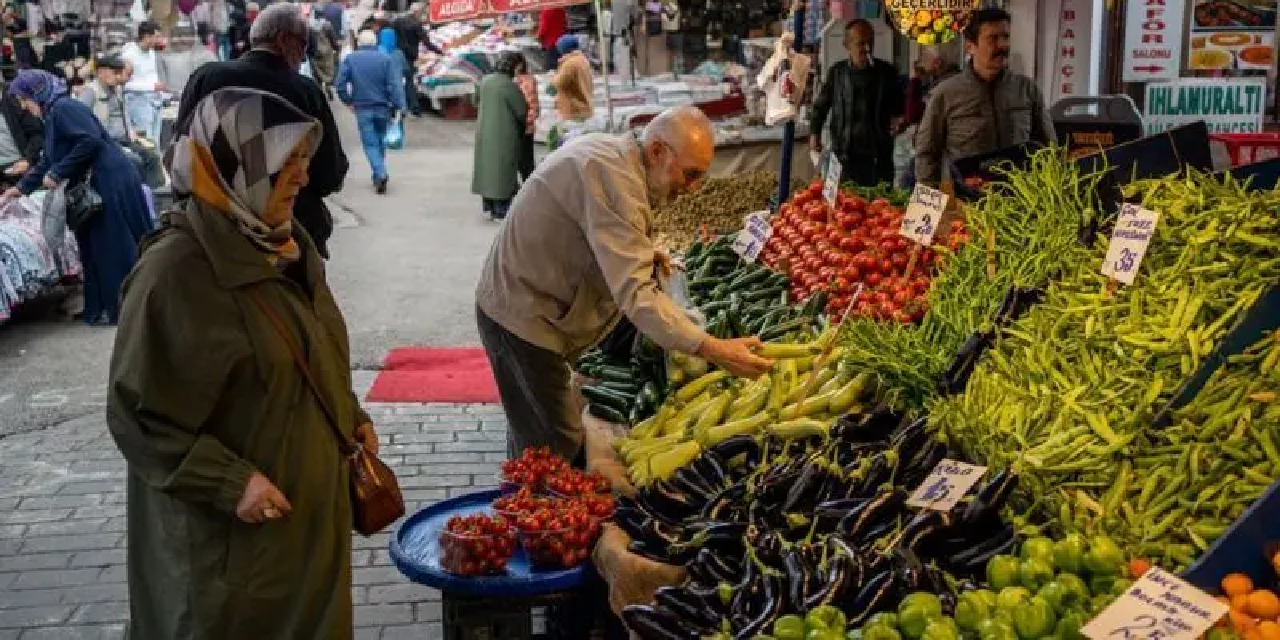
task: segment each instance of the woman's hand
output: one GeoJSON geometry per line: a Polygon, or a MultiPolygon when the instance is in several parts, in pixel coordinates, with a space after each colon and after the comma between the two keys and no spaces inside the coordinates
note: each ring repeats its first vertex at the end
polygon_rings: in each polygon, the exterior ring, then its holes
{"type": "Polygon", "coordinates": [[[292,509],[291,505],[282,493],[266,476],[259,472],[254,472],[248,479],[244,492],[236,506],[235,513],[244,522],[256,524],[288,515],[292,509]]]}
{"type": "Polygon", "coordinates": [[[355,434],[356,440],[365,450],[374,455],[377,455],[379,448],[379,444],[376,432],[372,423],[365,423],[357,427],[355,434]]]}
{"type": "Polygon", "coordinates": [[[59,185],[59,181],[52,177],[46,174],[43,179],[43,186],[47,189],[54,189],[59,185]]]}

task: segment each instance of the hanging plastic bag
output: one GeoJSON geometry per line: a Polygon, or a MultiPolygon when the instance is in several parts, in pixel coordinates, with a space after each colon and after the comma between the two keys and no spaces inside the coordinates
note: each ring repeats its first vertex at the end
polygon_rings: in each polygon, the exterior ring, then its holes
{"type": "Polygon", "coordinates": [[[399,149],[403,147],[404,141],[404,132],[402,123],[398,118],[389,124],[384,140],[387,147],[391,149],[399,149]]]}
{"type": "Polygon", "coordinates": [[[135,23],[140,23],[148,20],[149,16],[144,0],[134,0],[129,11],[129,18],[135,23]]]}
{"type": "Polygon", "coordinates": [[[791,85],[788,71],[783,68],[783,64],[788,58],[789,41],[784,34],[775,45],[775,52],[764,65],[757,79],[757,83],[765,94],[765,112],[764,121],[767,126],[773,126],[793,120],[796,114],[796,108],[789,98],[789,89],[791,85]]]}

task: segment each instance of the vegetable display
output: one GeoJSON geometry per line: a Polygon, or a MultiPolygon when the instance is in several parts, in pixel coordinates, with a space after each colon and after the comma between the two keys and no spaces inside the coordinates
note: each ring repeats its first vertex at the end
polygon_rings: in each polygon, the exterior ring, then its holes
{"type": "MultiPolygon", "coordinates": [[[[1028,517],[1056,521],[1061,528],[1100,530],[1170,569],[1183,568],[1280,474],[1275,455],[1276,409],[1269,395],[1251,396],[1249,390],[1266,385],[1238,384],[1206,389],[1173,425],[1154,430],[1151,419],[1179,384],[1207,358],[1227,331],[1266,289],[1280,281],[1280,193],[1247,191],[1229,179],[1195,175],[1137,182],[1126,193],[1162,214],[1134,285],[1115,289],[1100,272],[1107,246],[1076,249],[1067,274],[1049,286],[1042,302],[1001,332],[993,348],[981,358],[963,393],[931,404],[930,421],[956,447],[987,464],[1012,465],[1026,481],[1026,494],[1019,504],[1028,517]]],[[[1238,362],[1275,367],[1274,340],[1238,362]]],[[[1247,373],[1274,386],[1273,370],[1255,368],[1247,373]]]]}
{"type": "MultiPolygon", "coordinates": [[[[725,177],[708,177],[697,191],[680,196],[654,212],[654,227],[660,246],[684,251],[705,233],[718,234],[735,232],[743,227],[743,217],[754,211],[767,210],[778,191],[779,180],[776,172],[760,171],[725,177]]],[[[804,183],[794,179],[793,187],[798,188],[804,183]]]]}

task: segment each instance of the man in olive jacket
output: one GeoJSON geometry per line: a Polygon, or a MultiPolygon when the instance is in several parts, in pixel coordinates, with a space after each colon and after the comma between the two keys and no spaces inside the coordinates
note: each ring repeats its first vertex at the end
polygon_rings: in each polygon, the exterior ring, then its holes
{"type": "Polygon", "coordinates": [[[349,162],[342,148],[337,127],[323,90],[314,81],[299,74],[298,70],[304,58],[309,35],[309,25],[294,3],[279,3],[263,9],[251,27],[250,36],[252,50],[234,61],[204,64],[190,78],[184,90],[178,111],[175,140],[187,132],[191,115],[196,105],[209,94],[224,87],[247,87],[275,93],[321,123],[324,133],[320,145],[311,161],[308,173],[309,181],[295,200],[294,218],[307,230],[321,255],[328,259],[327,242],[332,233],[333,222],[323,198],[340,190],[349,167],[349,162]]]}
{"type": "Polygon", "coordinates": [[[1007,70],[1010,47],[1011,17],[1001,9],[982,9],[974,14],[965,30],[966,46],[971,62],[964,71],[944,81],[933,89],[915,138],[916,156],[916,180],[925,184],[936,185],[941,181],[944,164],[958,159],[1008,148],[1032,141],[1047,144],[1053,142],[1055,134],[1042,94],[1032,79],[1007,70]]]}

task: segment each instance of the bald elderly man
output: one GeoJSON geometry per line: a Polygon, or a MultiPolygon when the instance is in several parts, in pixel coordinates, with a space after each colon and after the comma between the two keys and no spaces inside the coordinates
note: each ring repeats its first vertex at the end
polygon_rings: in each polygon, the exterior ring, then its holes
{"type": "Polygon", "coordinates": [[[519,190],[487,257],[477,289],[477,317],[480,336],[494,372],[508,422],[508,453],[514,457],[525,447],[546,445],[565,458],[582,465],[582,425],[570,392],[570,363],[605,336],[623,315],[641,332],[666,350],[695,354],[739,376],[756,377],[771,368],[772,362],[757,355],[758,337],[723,340],[712,337],[687,318],[681,308],[660,289],[656,273],[666,260],[653,244],[653,211],[682,193],[698,188],[713,159],[715,134],[709,119],[694,107],[677,107],[660,113],[639,135],[591,133],[577,137],[546,158],[519,190]]]}

